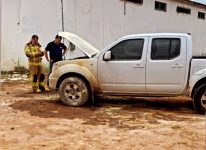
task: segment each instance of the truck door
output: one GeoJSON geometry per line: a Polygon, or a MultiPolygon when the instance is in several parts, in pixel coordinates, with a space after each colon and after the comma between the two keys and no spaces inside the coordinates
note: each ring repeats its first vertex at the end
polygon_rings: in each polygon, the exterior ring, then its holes
{"type": "Polygon", "coordinates": [[[100,55],[98,65],[98,76],[101,88],[103,92],[124,93],[140,93],[145,92],[145,69],[146,57],[148,42],[148,38],[146,37],[142,37],[138,38],[126,39],[119,42],[117,44],[110,48],[100,55]],[[103,60],[104,54],[109,51],[111,52],[111,60],[107,61],[103,60]]]}
{"type": "Polygon", "coordinates": [[[148,93],[159,94],[179,94],[184,90],[185,80],[187,80],[186,73],[186,63],[187,55],[186,38],[184,37],[178,37],[173,36],[175,37],[151,37],[149,40],[149,45],[147,58],[146,77],[146,90],[148,93]]]}

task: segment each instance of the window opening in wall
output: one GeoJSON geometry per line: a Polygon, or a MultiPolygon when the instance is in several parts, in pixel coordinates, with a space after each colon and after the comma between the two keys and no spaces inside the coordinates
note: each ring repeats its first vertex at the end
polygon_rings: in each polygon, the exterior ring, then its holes
{"type": "Polygon", "coordinates": [[[126,15],[126,3],[129,2],[136,4],[142,5],[143,4],[143,0],[119,0],[124,2],[124,15],[126,15]]]}
{"type": "Polygon", "coordinates": [[[205,20],[205,13],[201,12],[198,12],[198,18],[201,19],[205,20]]]}
{"type": "Polygon", "coordinates": [[[177,10],[177,14],[178,13],[191,14],[191,9],[178,6],[176,12],[177,10]]]}
{"type": "Polygon", "coordinates": [[[156,1],[155,2],[155,10],[162,11],[166,12],[167,10],[167,4],[162,2],[156,1]]]}
{"type": "Polygon", "coordinates": [[[138,4],[143,4],[143,0],[124,0],[122,1],[130,2],[138,4]]]}

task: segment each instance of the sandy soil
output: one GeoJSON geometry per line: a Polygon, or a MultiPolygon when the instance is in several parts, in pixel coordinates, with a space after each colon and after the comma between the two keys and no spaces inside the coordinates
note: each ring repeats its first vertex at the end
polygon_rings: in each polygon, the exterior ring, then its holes
{"type": "Polygon", "coordinates": [[[29,82],[10,82],[1,84],[0,99],[0,149],[3,150],[11,149],[32,150],[46,149],[50,150],[73,150],[77,149],[84,150],[98,149],[129,150],[159,150],[163,149],[180,150],[205,150],[205,117],[201,115],[196,114],[193,109],[191,100],[185,97],[171,98],[137,98],[127,97],[123,98],[119,97],[99,97],[99,107],[91,107],[74,108],[68,107],[63,104],[59,100],[57,93],[53,92],[38,94],[31,93],[29,82]]]}

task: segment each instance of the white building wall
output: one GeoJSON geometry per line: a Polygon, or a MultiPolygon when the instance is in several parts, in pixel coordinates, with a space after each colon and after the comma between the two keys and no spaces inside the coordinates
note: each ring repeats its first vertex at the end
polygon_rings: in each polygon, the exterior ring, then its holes
{"type": "MultiPolygon", "coordinates": [[[[206,7],[198,5],[193,5],[186,2],[182,3],[180,1],[168,0],[158,0],[167,3],[167,12],[156,11],[154,8],[154,4],[155,0],[144,0],[143,5],[136,5],[132,3],[126,3],[126,8],[124,14],[124,2],[117,0],[64,0],[64,13],[65,31],[73,32],[79,35],[98,48],[103,49],[106,45],[123,36],[129,34],[155,32],[178,32],[191,33],[193,37],[194,54],[201,54],[202,52],[206,53],[206,20],[197,19],[198,11],[206,12],[206,7]],[[186,6],[191,8],[191,15],[181,14],[176,13],[176,6],[186,6]]],[[[23,49],[24,45],[30,38],[32,34],[38,34],[40,37],[40,43],[45,47],[48,42],[52,40],[55,35],[61,30],[61,5],[60,0],[21,0],[20,23],[18,26],[20,0],[2,0],[3,9],[2,14],[2,38],[1,42],[2,54],[2,65],[4,70],[12,67],[19,57],[21,62],[25,64],[27,59],[24,54],[23,49]]]]}
{"type": "Polygon", "coordinates": [[[50,41],[54,39],[55,35],[61,30],[61,3],[59,3],[59,0],[2,0],[2,39],[1,38],[2,61],[1,59],[2,70],[11,70],[19,58],[21,65],[27,66],[27,59],[24,53],[24,47],[26,43],[30,41],[32,34],[38,34],[40,38],[39,40],[43,47],[50,41]]]}
{"type": "MultiPolygon", "coordinates": [[[[2,20],[1,18],[2,14],[1,16],[2,8],[2,0],[0,0],[0,63],[1,61],[1,26],[2,22],[1,24],[2,20]]],[[[0,66],[0,71],[1,69],[1,64],[0,66]]]]}

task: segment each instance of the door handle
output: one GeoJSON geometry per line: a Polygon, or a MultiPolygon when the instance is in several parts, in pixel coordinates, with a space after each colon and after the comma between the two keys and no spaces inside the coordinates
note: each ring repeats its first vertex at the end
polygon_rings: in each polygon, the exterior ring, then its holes
{"type": "Polygon", "coordinates": [[[140,64],[136,64],[136,66],[135,64],[133,68],[143,68],[145,67],[140,64]]]}
{"type": "Polygon", "coordinates": [[[173,69],[178,68],[183,68],[183,65],[177,64],[173,65],[172,64],[172,68],[175,68],[173,69]]]}

